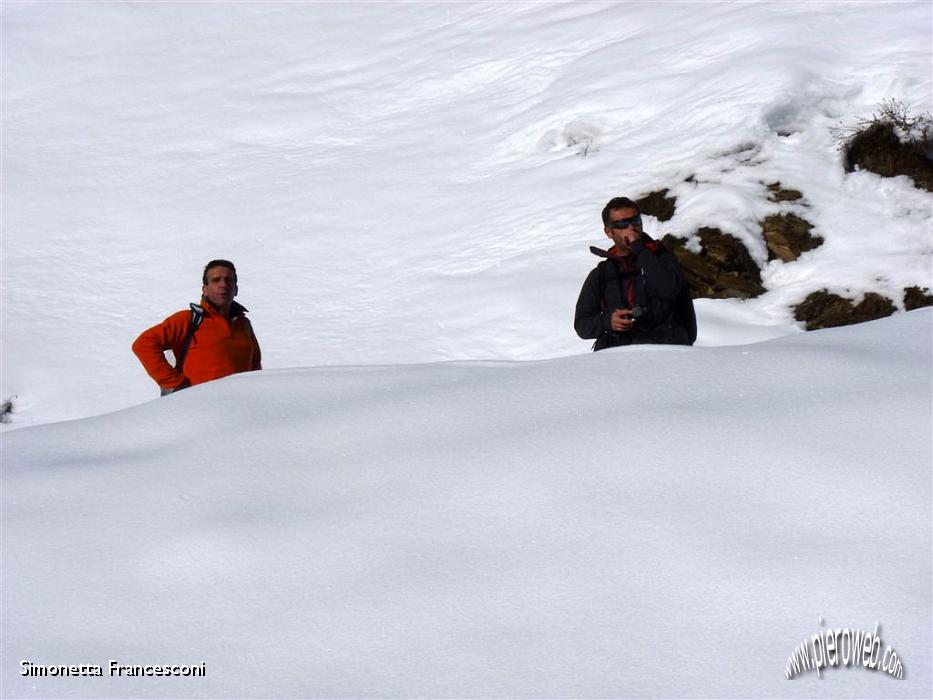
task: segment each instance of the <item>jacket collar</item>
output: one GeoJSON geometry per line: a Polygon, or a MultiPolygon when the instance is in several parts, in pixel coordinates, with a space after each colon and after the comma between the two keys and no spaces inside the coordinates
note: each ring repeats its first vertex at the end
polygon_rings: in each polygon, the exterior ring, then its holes
{"type": "MultiPolygon", "coordinates": [[[[619,262],[626,262],[630,261],[634,258],[631,253],[625,255],[621,255],[618,246],[614,245],[607,251],[594,246],[590,246],[590,251],[595,255],[619,262]]],[[[647,234],[643,234],[641,242],[646,249],[654,253],[664,249],[663,245],[659,242],[651,238],[647,234]]]]}
{"type": "MultiPolygon", "coordinates": [[[[199,306],[207,313],[213,315],[222,315],[220,312],[206,297],[202,296],[199,306]]],[[[236,318],[248,312],[246,308],[236,301],[233,300],[230,311],[230,319],[236,318]]]]}

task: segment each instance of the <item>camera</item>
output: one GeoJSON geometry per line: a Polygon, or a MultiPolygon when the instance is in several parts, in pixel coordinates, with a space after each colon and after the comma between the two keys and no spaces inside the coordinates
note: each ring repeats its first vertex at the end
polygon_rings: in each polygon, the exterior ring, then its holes
{"type": "Polygon", "coordinates": [[[648,311],[647,308],[639,305],[637,305],[633,308],[631,318],[637,322],[646,319],[648,315],[648,311]]]}

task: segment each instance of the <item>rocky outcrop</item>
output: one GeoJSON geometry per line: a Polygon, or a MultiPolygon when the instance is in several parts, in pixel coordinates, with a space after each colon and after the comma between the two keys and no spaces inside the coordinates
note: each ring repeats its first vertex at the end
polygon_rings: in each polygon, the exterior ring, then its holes
{"type": "Polygon", "coordinates": [[[765,290],[761,282],[760,271],[743,243],[732,235],[723,233],[720,229],[703,227],[697,232],[701,245],[701,253],[695,253],[686,249],[682,240],[667,234],[661,242],[674,253],[683,270],[695,298],[750,298],[762,294],[765,290]]]}
{"type": "Polygon", "coordinates": [[[851,138],[845,147],[846,171],[853,171],[857,167],[887,177],[905,175],[911,178],[917,187],[933,192],[933,164],[926,149],[930,144],[925,140],[904,142],[898,137],[894,125],[885,121],[875,121],[851,138]]]}
{"type": "Polygon", "coordinates": [[[800,200],[804,197],[800,191],[791,189],[785,189],[780,182],[775,182],[767,185],[769,192],[769,201],[777,203],[784,202],[795,202],[800,200]]]}
{"type": "Polygon", "coordinates": [[[785,262],[791,262],[798,259],[801,253],[818,248],[823,242],[823,238],[809,234],[813,227],[808,221],[791,213],[767,216],[761,224],[763,233],[769,254],[769,260],[779,259],[785,262]]]}
{"type": "MultiPolygon", "coordinates": [[[[695,233],[700,245],[699,253],[688,249],[684,240],[667,233],[662,239],[663,245],[673,252],[681,266],[694,298],[753,298],[765,293],[760,270],[742,241],[718,228],[702,227],[695,233]]],[[[786,188],[778,181],[767,185],[769,202],[786,205],[782,209],[793,209],[796,213],[786,212],[767,216],[760,223],[769,261],[780,260],[786,264],[798,260],[803,253],[814,250],[824,243],[823,237],[812,233],[814,226],[801,215],[806,213],[807,205],[800,191],[786,188]]],[[[892,315],[897,309],[891,300],[877,293],[869,292],[858,302],[823,290],[812,293],[793,308],[794,317],[809,330],[847,325],[873,320],[892,315]]],[[[676,198],[665,188],[635,200],[641,211],[663,222],[672,219],[676,208],[676,198]]],[[[933,296],[928,288],[911,287],[904,290],[904,307],[908,310],[933,305],[933,296]]],[[[686,180],[695,182],[695,177],[686,180]]]]}
{"type": "Polygon", "coordinates": [[[668,196],[669,190],[666,188],[662,190],[653,192],[645,196],[635,200],[638,207],[641,213],[655,217],[660,221],[668,221],[673,217],[676,207],[676,198],[668,196]]]}
{"type": "Polygon", "coordinates": [[[904,289],[904,307],[908,311],[929,306],[933,306],[933,295],[930,294],[930,290],[926,288],[922,289],[919,287],[915,286],[904,289]]]}
{"type": "Polygon", "coordinates": [[[806,323],[806,330],[811,330],[849,325],[891,316],[897,309],[890,300],[876,293],[866,293],[862,301],[857,304],[852,300],[830,293],[825,289],[809,294],[804,301],[794,307],[795,320],[806,323]]]}

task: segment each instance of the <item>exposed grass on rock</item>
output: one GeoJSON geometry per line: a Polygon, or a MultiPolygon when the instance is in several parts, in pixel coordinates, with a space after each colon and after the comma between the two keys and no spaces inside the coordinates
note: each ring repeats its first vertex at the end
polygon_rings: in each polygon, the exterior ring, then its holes
{"type": "Polygon", "coordinates": [[[829,292],[825,289],[807,295],[804,301],[794,307],[794,318],[805,323],[806,330],[812,330],[849,325],[879,319],[892,315],[897,309],[888,298],[872,292],[866,293],[862,301],[857,304],[852,300],[829,292]]]}
{"type": "Polygon", "coordinates": [[[928,288],[922,288],[915,286],[904,289],[904,307],[908,311],[929,306],[933,306],[933,296],[928,288]]]}
{"type": "Polygon", "coordinates": [[[767,185],[769,192],[769,201],[774,202],[795,202],[800,200],[804,197],[800,191],[792,189],[785,189],[780,182],[775,182],[767,185]]]}
{"type": "Polygon", "coordinates": [[[653,216],[662,222],[670,220],[673,216],[676,208],[676,197],[669,196],[669,191],[666,187],[665,189],[649,193],[643,197],[636,199],[636,203],[643,214],[653,216]]]}
{"type": "Polygon", "coordinates": [[[905,175],[911,178],[917,187],[933,192],[933,118],[929,115],[911,116],[906,107],[895,99],[881,102],[879,110],[868,119],[860,119],[855,127],[838,127],[832,131],[845,158],[845,169],[850,172],[856,169],[867,170],[886,177],[905,175]]]}
{"type": "MultiPolygon", "coordinates": [[[[927,154],[933,152],[933,122],[927,117],[911,118],[898,102],[883,103],[881,112],[869,120],[861,120],[858,128],[836,135],[852,164],[850,170],[857,166],[888,176],[909,174],[918,185],[933,191],[933,164],[927,154]]],[[[681,266],[694,298],[753,298],[765,293],[760,270],[741,241],[717,228],[703,227],[697,230],[701,249],[698,254],[686,248],[684,240],[668,233],[661,242],[674,253],[681,266]]],[[[859,303],[823,289],[812,293],[793,308],[795,319],[804,323],[807,330],[850,325],[890,316],[898,309],[891,300],[875,292],[867,292],[859,303]]],[[[794,262],[804,253],[816,249],[824,243],[823,237],[812,233],[814,226],[799,213],[784,212],[767,216],[760,222],[770,261],[794,262]]],[[[666,221],[673,217],[677,200],[665,188],[635,200],[642,212],[666,221]]],[[[784,204],[805,214],[807,207],[802,191],[785,187],[778,181],[766,184],[769,203],[784,204]]],[[[933,296],[928,288],[912,287],[904,289],[904,307],[909,310],[933,305],[933,296]]],[[[692,175],[684,181],[696,183],[697,179],[692,175]]]]}
{"type": "Polygon", "coordinates": [[[661,242],[674,253],[681,266],[695,298],[752,298],[765,292],[761,280],[760,271],[744,245],[739,239],[716,228],[703,227],[698,230],[702,251],[698,254],[686,249],[682,240],[671,235],[666,235],[661,242]]]}
{"type": "Polygon", "coordinates": [[[761,224],[763,233],[769,254],[769,260],[779,259],[785,262],[791,262],[798,259],[801,254],[819,247],[823,242],[823,238],[809,233],[814,227],[808,221],[792,213],[767,216],[761,224]]]}

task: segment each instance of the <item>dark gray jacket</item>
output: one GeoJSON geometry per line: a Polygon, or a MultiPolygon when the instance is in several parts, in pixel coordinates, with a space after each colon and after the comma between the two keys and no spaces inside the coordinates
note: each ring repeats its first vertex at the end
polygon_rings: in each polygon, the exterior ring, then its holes
{"type": "Polygon", "coordinates": [[[618,255],[615,246],[607,252],[594,247],[590,251],[605,259],[591,271],[583,285],[576,306],[574,327],[580,338],[595,339],[594,350],[621,345],[652,343],[692,345],[697,335],[696,319],[690,291],[674,255],[661,244],[644,235],[642,239],[631,246],[633,254],[623,257],[618,255]],[[611,316],[613,311],[620,308],[635,308],[636,320],[633,330],[626,332],[611,331],[611,316]]]}

